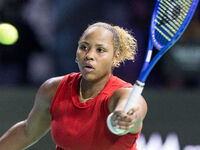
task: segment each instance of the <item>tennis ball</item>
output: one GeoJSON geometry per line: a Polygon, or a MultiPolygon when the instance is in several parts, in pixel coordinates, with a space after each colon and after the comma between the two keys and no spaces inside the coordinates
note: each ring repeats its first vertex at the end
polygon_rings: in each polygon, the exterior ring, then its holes
{"type": "Polygon", "coordinates": [[[15,43],[18,39],[18,32],[16,28],[12,25],[8,23],[0,23],[0,44],[7,45],[11,45],[15,43]]]}

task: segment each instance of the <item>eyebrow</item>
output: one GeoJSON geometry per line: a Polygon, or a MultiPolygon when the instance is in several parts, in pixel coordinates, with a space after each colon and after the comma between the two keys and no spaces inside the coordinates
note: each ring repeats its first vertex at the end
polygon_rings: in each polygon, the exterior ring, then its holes
{"type": "MultiPolygon", "coordinates": [[[[107,47],[107,44],[101,43],[97,44],[95,44],[95,46],[102,47],[107,47]]],[[[83,43],[87,45],[91,45],[87,42],[85,41],[79,41],[78,44],[82,44],[83,43]]]]}
{"type": "Polygon", "coordinates": [[[107,44],[96,44],[96,46],[103,47],[107,47],[107,44]]]}
{"type": "Polygon", "coordinates": [[[78,41],[78,45],[79,44],[83,43],[89,45],[89,43],[85,41],[78,41]]]}

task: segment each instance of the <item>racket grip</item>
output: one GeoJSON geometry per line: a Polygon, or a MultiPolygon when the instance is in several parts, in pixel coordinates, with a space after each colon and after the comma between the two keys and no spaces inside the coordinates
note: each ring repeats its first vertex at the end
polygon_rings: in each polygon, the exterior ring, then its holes
{"type": "Polygon", "coordinates": [[[127,134],[129,131],[122,129],[120,129],[112,125],[111,120],[111,116],[112,118],[113,113],[110,113],[108,117],[107,118],[107,124],[108,128],[112,133],[116,135],[121,135],[119,136],[127,134]]]}
{"type": "Polygon", "coordinates": [[[137,80],[134,85],[131,92],[125,105],[125,109],[124,107],[125,112],[128,112],[135,104],[139,99],[141,94],[142,94],[142,92],[144,88],[145,83],[141,82],[142,81],[137,80]]]}

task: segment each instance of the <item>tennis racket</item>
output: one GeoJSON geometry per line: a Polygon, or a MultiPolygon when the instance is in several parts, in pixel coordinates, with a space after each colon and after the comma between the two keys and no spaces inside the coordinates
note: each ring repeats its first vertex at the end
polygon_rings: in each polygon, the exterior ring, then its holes
{"type": "MultiPolygon", "coordinates": [[[[144,88],[145,82],[148,76],[152,69],[158,61],[180,37],[181,36],[191,20],[199,1],[200,0],[157,0],[154,9],[152,16],[150,28],[149,33],[149,38],[146,56],[144,63],[139,76],[133,87],[126,104],[124,109],[126,113],[127,112],[133,107],[135,103],[139,98],[144,88]],[[154,47],[158,50],[156,54],[152,59],[152,55],[153,49],[154,47]]],[[[107,123],[108,127],[112,133],[119,135],[123,135],[129,132],[126,130],[120,129],[112,126],[111,121],[111,117],[113,113],[112,113],[108,116],[107,121],[107,123]]]]}

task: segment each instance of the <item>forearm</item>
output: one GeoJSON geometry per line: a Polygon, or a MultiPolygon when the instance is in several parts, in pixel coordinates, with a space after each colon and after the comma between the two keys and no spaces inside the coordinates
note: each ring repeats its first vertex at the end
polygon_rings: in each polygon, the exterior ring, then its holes
{"type": "Polygon", "coordinates": [[[135,104],[137,105],[136,108],[137,111],[133,113],[136,113],[132,115],[135,115],[135,119],[133,128],[129,131],[132,133],[136,133],[141,130],[141,129],[143,125],[143,121],[146,115],[147,111],[147,106],[146,102],[142,96],[141,99],[138,103],[139,104],[135,104]]]}
{"type": "Polygon", "coordinates": [[[144,119],[147,113],[147,108],[148,110],[147,104],[144,98],[143,99],[142,95],[138,105],[137,117],[139,122],[143,122],[144,119]]]}
{"type": "Polygon", "coordinates": [[[21,121],[23,122],[20,122],[11,127],[1,138],[0,136],[0,150],[21,150],[28,146],[29,145],[33,142],[28,136],[26,133],[26,121],[21,121]]]}

